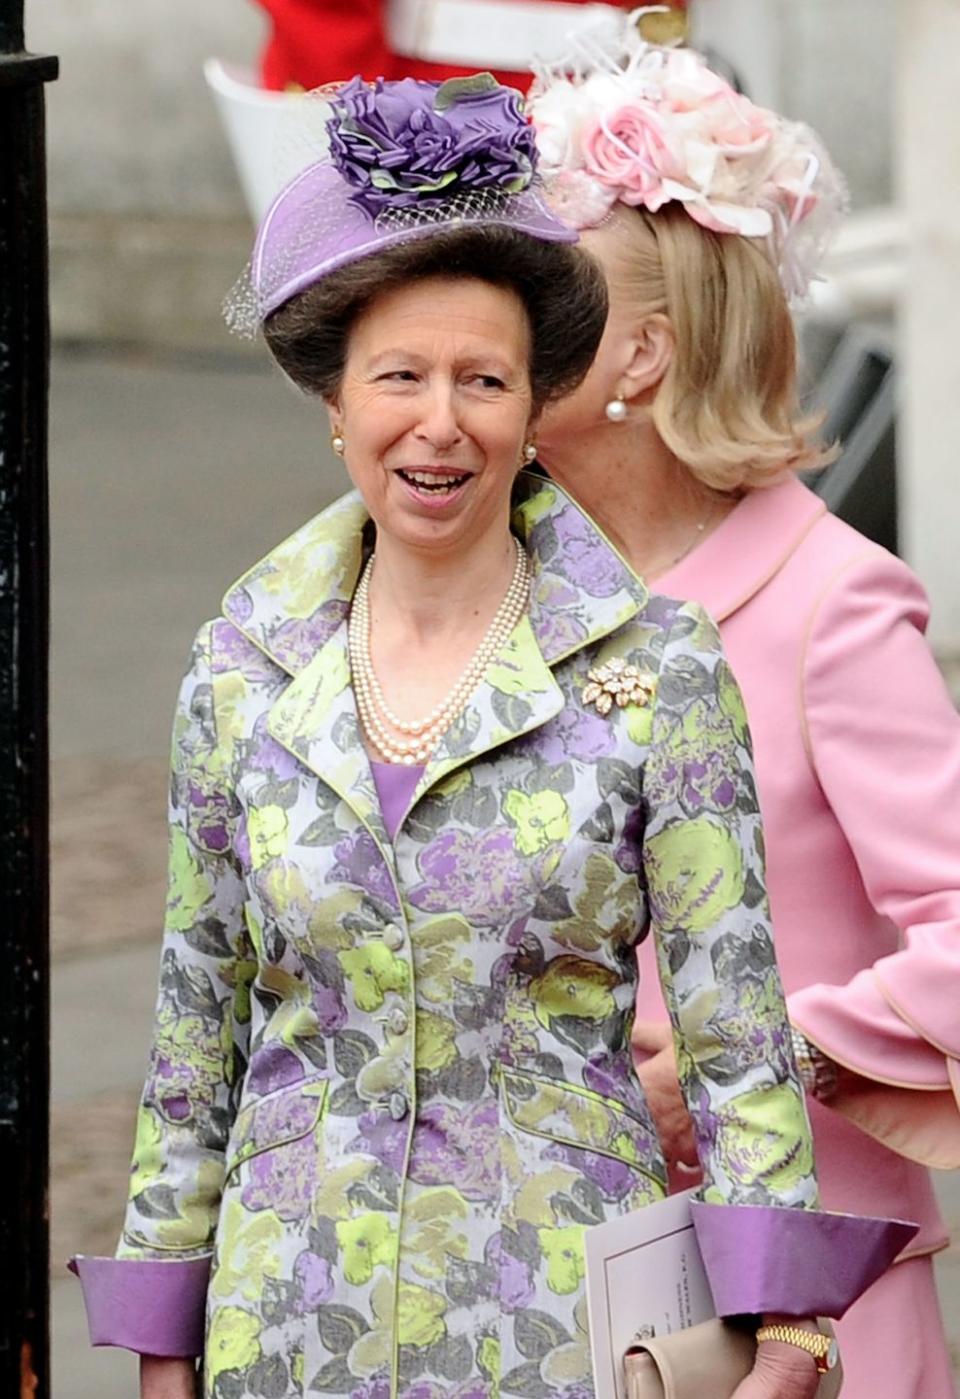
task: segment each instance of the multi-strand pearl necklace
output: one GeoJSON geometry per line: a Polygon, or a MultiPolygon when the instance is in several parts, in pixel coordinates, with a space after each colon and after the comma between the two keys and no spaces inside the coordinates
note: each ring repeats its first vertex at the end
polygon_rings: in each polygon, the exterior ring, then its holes
{"type": "Polygon", "coordinates": [[[387,762],[411,765],[426,762],[443,735],[459,715],[482,679],[489,664],[499,653],[529,605],[530,573],[528,557],[520,542],[515,539],[516,559],[512,581],[474,655],[447,697],[422,719],[402,720],[390,707],[384,696],[373,666],[370,639],[369,589],[375,556],[371,555],[355,592],[349,620],[349,649],[354,688],[361,722],[369,740],[387,762]]]}

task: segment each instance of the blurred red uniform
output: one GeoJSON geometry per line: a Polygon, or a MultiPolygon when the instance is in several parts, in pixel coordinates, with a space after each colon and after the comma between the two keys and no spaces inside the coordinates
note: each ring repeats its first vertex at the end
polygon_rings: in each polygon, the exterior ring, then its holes
{"type": "Polygon", "coordinates": [[[551,58],[563,52],[565,35],[573,28],[596,24],[621,10],[635,8],[635,0],[606,4],[590,0],[257,0],[270,16],[272,32],[261,60],[261,80],[266,88],[282,90],[294,84],[309,89],[359,73],[367,79],[411,76],[437,80],[489,69],[502,81],[524,90],[530,81],[529,63],[536,53],[551,58]]]}

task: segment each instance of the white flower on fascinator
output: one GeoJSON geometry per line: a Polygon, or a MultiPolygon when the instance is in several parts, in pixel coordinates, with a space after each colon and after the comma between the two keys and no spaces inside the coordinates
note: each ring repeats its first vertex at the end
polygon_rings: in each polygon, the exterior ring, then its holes
{"type": "Polygon", "coordinates": [[[556,215],[570,225],[579,229],[599,226],[610,212],[618,198],[617,191],[595,179],[582,170],[562,170],[551,179],[548,192],[549,205],[556,215]]]}
{"type": "Polygon", "coordinates": [[[623,99],[620,73],[597,72],[591,75],[589,83],[578,83],[564,77],[542,88],[536,82],[536,110],[532,109],[528,100],[527,111],[534,120],[540,170],[577,169],[580,163],[578,156],[580,139],[584,128],[594,119],[598,111],[614,106],[623,99]]]}
{"type": "Polygon", "coordinates": [[[713,231],[767,240],[789,296],[804,295],[832,231],[846,207],[846,186],[813,131],[754,104],[736,91],[693,50],[646,45],[626,23],[621,39],[610,43],[591,38],[571,60],[539,73],[528,102],[550,198],[560,216],[580,229],[599,225],[617,201],[655,211],[672,202],[680,202],[692,219],[713,231]]]}

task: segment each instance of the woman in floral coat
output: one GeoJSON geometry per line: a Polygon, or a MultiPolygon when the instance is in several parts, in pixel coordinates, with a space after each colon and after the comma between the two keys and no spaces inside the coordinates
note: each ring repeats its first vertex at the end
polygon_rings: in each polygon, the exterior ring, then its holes
{"type": "MultiPolygon", "coordinates": [[[[349,87],[335,108],[333,164],[316,166],[281,195],[262,228],[252,267],[257,309],[281,365],[328,401],[334,438],[358,489],[310,522],[228,590],[220,617],[201,629],[178,705],[173,747],[170,889],[153,1052],[140,1113],[126,1224],[116,1260],[79,1259],[95,1341],[141,1351],[146,1399],[185,1399],[200,1354],[207,1399],[329,1394],[371,1399],[510,1395],[589,1399],[592,1389],[584,1293],[583,1230],[664,1197],[667,1173],[629,1051],[638,941],[653,935],[706,1180],[698,1225],[719,1310],[804,1316],[843,1308],[868,1278],[837,1273],[817,1205],[809,1129],[793,1065],[766,906],[761,833],[743,704],[702,609],[653,596],[559,487],[516,472],[544,399],[578,382],[596,349],[606,311],[601,279],[530,189],[530,133],[508,93],[485,85],[349,87]],[[456,200],[429,198],[395,154],[412,130],[463,155],[456,200]],[[748,1211],[749,1257],[734,1240],[748,1211]]],[[[737,1399],[810,1399],[818,1380],[805,1350],[767,1340],[737,1399]]]]}

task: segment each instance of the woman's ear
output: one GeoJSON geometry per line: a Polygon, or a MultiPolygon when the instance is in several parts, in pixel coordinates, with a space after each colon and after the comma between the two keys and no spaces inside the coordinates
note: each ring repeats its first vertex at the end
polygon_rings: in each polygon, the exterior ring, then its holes
{"type": "Polygon", "coordinates": [[[637,399],[658,387],[670,366],[675,350],[675,334],[671,323],[666,315],[658,312],[645,316],[636,326],[631,343],[631,355],[622,375],[622,390],[627,400],[637,399]]]}
{"type": "Polygon", "coordinates": [[[325,397],[323,401],[327,411],[330,425],[331,434],[336,435],[341,433],[343,424],[343,417],[339,394],[334,394],[329,397],[325,397]]]}

